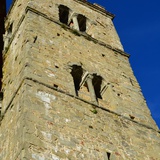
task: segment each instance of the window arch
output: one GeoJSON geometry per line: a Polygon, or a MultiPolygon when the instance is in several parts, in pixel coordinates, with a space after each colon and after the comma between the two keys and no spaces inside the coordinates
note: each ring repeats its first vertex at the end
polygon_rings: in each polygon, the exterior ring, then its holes
{"type": "Polygon", "coordinates": [[[72,67],[71,74],[73,78],[75,90],[76,96],[78,96],[78,92],[80,88],[80,84],[82,80],[83,71],[82,67],[77,65],[73,65],[72,67]]]}
{"type": "Polygon", "coordinates": [[[66,6],[62,5],[59,5],[59,19],[61,23],[63,23],[67,25],[68,24],[69,14],[70,9],[66,6]]]}
{"type": "Polygon", "coordinates": [[[103,81],[102,77],[97,75],[98,74],[93,74],[93,77],[92,82],[95,92],[96,98],[99,99],[97,98],[102,99],[101,91],[102,89],[102,79],[103,81]]]}
{"type": "Polygon", "coordinates": [[[77,19],[79,27],[79,31],[84,32],[86,31],[86,26],[87,18],[84,16],[80,14],[77,16],[77,19]]]}
{"type": "Polygon", "coordinates": [[[72,10],[66,6],[65,6],[61,4],[58,6],[59,10],[59,21],[62,23],[67,25],[71,28],[77,30],[81,32],[86,32],[88,23],[88,17],[87,19],[84,15],[75,13],[76,12],[72,12],[72,10]]]}
{"type": "Polygon", "coordinates": [[[92,103],[97,104],[102,100],[104,100],[105,96],[104,94],[106,90],[107,87],[104,80],[101,76],[96,73],[89,73],[82,68],[81,65],[73,64],[71,67],[71,71],[70,73],[72,76],[74,84],[75,95],[85,99],[89,101],[90,101],[91,99],[92,103]]]}

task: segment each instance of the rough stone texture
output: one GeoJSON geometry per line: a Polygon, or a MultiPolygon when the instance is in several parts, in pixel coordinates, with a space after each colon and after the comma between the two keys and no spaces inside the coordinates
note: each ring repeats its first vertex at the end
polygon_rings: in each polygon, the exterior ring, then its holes
{"type": "Polygon", "coordinates": [[[140,88],[139,84],[134,76],[128,60],[129,55],[125,53],[119,39],[112,22],[112,15],[95,6],[82,1],[74,0],[43,1],[43,0],[26,1],[17,0],[12,7],[5,23],[6,28],[5,39],[3,75],[3,84],[2,88],[4,95],[2,105],[2,109],[0,133],[0,159],[7,160],[19,160],[23,159],[30,160],[73,160],[78,159],[103,160],[120,160],[125,159],[130,160],[156,160],[160,159],[160,136],[157,130],[158,129],[151,116],[140,88]],[[88,19],[85,33],[75,30],[60,22],[58,7],[60,3],[70,8],[71,12],[85,15],[88,19]],[[89,86],[89,82],[84,80],[95,74],[103,78],[101,86],[104,90],[101,98],[96,97],[94,102],[94,91],[89,86]],[[82,84],[79,89],[77,97],[75,90],[74,81],[72,75],[73,66],[79,66],[83,69],[82,84]]]}

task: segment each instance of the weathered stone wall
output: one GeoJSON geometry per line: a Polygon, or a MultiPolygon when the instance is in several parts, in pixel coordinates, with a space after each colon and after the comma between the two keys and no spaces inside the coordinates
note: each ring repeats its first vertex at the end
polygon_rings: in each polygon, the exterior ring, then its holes
{"type": "Polygon", "coordinates": [[[29,134],[27,141],[31,143],[32,147],[28,151],[32,159],[38,159],[42,158],[47,159],[96,159],[107,159],[107,152],[111,152],[111,159],[129,159],[134,159],[138,160],[145,159],[158,159],[160,157],[159,148],[160,141],[159,134],[153,130],[148,129],[127,119],[124,118],[97,108],[97,114],[93,114],[93,106],[78,99],[57,91],[53,90],[49,88],[39,84],[31,81],[27,81],[28,85],[27,91],[28,95],[26,99],[27,109],[28,109],[26,117],[28,122],[30,122],[28,130],[29,134]]]}
{"type": "MultiPolygon", "coordinates": [[[[16,0],[6,22],[6,35],[4,52],[3,83],[3,87],[4,97],[2,105],[2,117],[0,131],[0,157],[4,160],[19,160],[23,159],[48,160],[91,159],[120,160],[125,159],[148,160],[158,160],[160,157],[160,136],[157,130],[157,127],[150,114],[138,83],[134,76],[128,60],[128,55],[124,52],[111,20],[111,15],[104,15],[104,12],[99,11],[92,6],[82,5],[77,0],[41,1],[24,1],[16,0]],[[59,16],[58,5],[63,4],[70,8],[74,12],[82,14],[94,22],[97,22],[92,35],[86,29],[86,34],[75,30],[59,22],[59,16]],[[94,75],[98,75],[103,79],[98,87],[102,87],[104,93],[93,101],[94,90],[91,90],[92,84],[85,80],[94,75]],[[80,86],[76,95],[75,83],[73,76],[73,66],[79,66],[83,71],[80,86]]],[[[76,70],[77,75],[79,70],[76,70]]]]}
{"type": "Polygon", "coordinates": [[[8,29],[10,24],[13,23],[13,32],[15,31],[18,24],[21,18],[25,13],[25,8],[28,6],[37,10],[51,18],[55,20],[59,20],[59,16],[58,5],[62,4],[70,8],[71,12],[71,14],[76,13],[74,14],[79,14],[79,13],[86,16],[89,22],[89,24],[87,30],[88,34],[97,39],[112,46],[113,48],[117,48],[123,50],[123,48],[121,44],[119,39],[118,34],[117,34],[112,21],[109,14],[105,14],[101,11],[94,8],[94,5],[83,5],[86,3],[81,4],[77,2],[79,2],[79,0],[60,0],[56,1],[52,0],[45,0],[47,1],[41,0],[33,0],[35,1],[27,0],[15,0],[14,4],[7,19],[6,24],[6,29],[8,29]]]}
{"type": "MultiPolygon", "coordinates": [[[[23,23],[17,33],[7,53],[4,66],[4,83],[5,85],[4,96],[13,95],[16,91],[17,87],[24,77],[29,77],[45,83],[52,86],[57,85],[60,89],[70,93],[70,94],[74,94],[74,86],[73,79],[70,73],[70,65],[75,64],[81,64],[83,69],[90,73],[96,73],[102,76],[106,85],[111,84],[106,91],[106,98],[102,100],[99,100],[100,105],[127,117],[131,116],[135,117],[135,120],[147,125],[154,126],[154,122],[150,116],[150,113],[147,107],[139,86],[130,67],[127,57],[112,50],[91,40],[90,41],[83,36],[80,36],[68,29],[36,13],[29,11],[23,23]],[[16,69],[16,73],[12,71],[16,69]],[[41,29],[45,27],[45,30],[41,29]],[[18,40],[21,43],[17,43],[18,40]]],[[[8,99],[5,97],[3,103],[4,109],[7,105],[8,99]]]]}
{"type": "Polygon", "coordinates": [[[145,127],[130,120],[96,107],[97,113],[93,113],[93,105],[59,91],[56,90],[41,83],[30,80],[25,80],[18,94],[20,96],[12,102],[12,108],[9,109],[2,122],[1,133],[6,133],[1,136],[1,150],[0,155],[3,160],[14,159],[25,159],[27,160],[32,159],[38,160],[45,159],[49,160],[56,159],[54,160],[85,159],[93,159],[97,160],[102,159],[107,159],[107,153],[110,153],[110,160],[132,159],[141,160],[153,159],[158,160],[160,156],[159,151],[160,138],[158,133],[151,129],[145,127]],[[7,131],[6,126],[9,128],[7,131]]]}
{"type": "Polygon", "coordinates": [[[23,160],[20,158],[18,159],[18,157],[22,154],[24,147],[25,143],[24,142],[24,134],[25,134],[24,130],[26,126],[25,120],[25,116],[24,111],[26,107],[24,107],[25,103],[24,102],[24,97],[26,97],[26,93],[24,92],[25,90],[23,85],[18,91],[15,98],[12,101],[8,98],[10,100],[10,104],[8,109],[5,115],[1,121],[0,132],[0,159],[3,160],[23,160]]]}

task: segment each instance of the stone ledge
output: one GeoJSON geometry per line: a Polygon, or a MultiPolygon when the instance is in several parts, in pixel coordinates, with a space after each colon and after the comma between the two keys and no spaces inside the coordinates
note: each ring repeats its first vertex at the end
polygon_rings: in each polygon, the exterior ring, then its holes
{"type": "Polygon", "coordinates": [[[76,30],[72,29],[68,26],[64,24],[60,23],[62,22],[57,21],[43,13],[29,6],[27,6],[25,12],[24,16],[23,14],[22,16],[15,31],[12,36],[10,40],[10,44],[9,42],[7,49],[3,51],[3,55],[4,54],[8,51],[9,47],[13,40],[15,35],[24,19],[26,14],[27,14],[28,11],[30,11],[43,17],[59,25],[61,25],[61,27],[67,29],[71,32],[78,35],[78,36],[82,36],[87,39],[94,42],[94,43],[98,43],[98,44],[103,46],[114,51],[115,52],[120,54],[129,58],[130,56],[131,55],[119,49],[115,48],[114,48],[111,46],[94,38],[87,34],[76,30]]]}
{"type": "Polygon", "coordinates": [[[127,117],[115,112],[103,107],[104,106],[100,106],[93,103],[85,100],[77,96],[71,94],[62,90],[57,88],[58,87],[51,86],[49,85],[32,78],[28,77],[24,77],[21,82],[17,89],[13,95],[13,96],[7,106],[3,112],[1,112],[0,120],[0,124],[3,119],[6,113],[10,107],[10,106],[14,99],[20,88],[23,84],[25,81],[26,80],[33,81],[31,82],[37,83],[51,89],[56,91],[58,92],[74,98],[84,102],[85,103],[90,104],[94,110],[95,109],[98,108],[104,111],[108,112],[117,116],[123,119],[125,119],[138,125],[146,128],[149,129],[153,130],[155,132],[160,133],[160,130],[158,129],[153,128],[149,126],[138,122],[128,117],[127,117]]]}
{"type": "Polygon", "coordinates": [[[0,118],[1,120],[1,116],[2,104],[3,96],[3,92],[0,92],[0,118]]]}
{"type": "Polygon", "coordinates": [[[117,48],[115,48],[105,43],[94,38],[87,34],[74,29],[72,29],[68,26],[64,24],[60,23],[62,22],[57,21],[43,13],[29,6],[27,6],[26,9],[26,15],[28,11],[34,12],[35,13],[53,22],[62,26],[62,28],[65,28],[69,30],[73,33],[78,35],[79,36],[83,36],[87,39],[93,41],[94,43],[98,43],[98,44],[103,46],[116,52],[121,54],[122,55],[123,55],[129,58],[130,56],[129,54],[117,48]]]}

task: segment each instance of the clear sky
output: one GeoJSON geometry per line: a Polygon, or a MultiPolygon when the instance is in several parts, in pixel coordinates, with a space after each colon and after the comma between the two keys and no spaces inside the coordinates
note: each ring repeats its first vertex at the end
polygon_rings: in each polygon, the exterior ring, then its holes
{"type": "MultiPolygon", "coordinates": [[[[160,4],[159,0],[146,1],[142,0],[128,0],[130,1],[124,0],[121,1],[117,0],[87,0],[92,3],[97,3],[105,7],[107,11],[108,11],[116,15],[115,19],[113,21],[115,25],[117,31],[119,35],[125,51],[131,55],[130,60],[131,65],[135,75],[142,89],[143,94],[146,99],[148,106],[151,111],[152,116],[156,122],[160,129],[160,69],[160,64],[159,60],[160,56],[160,10],[159,8],[160,4]]],[[[7,5],[8,7],[12,0],[7,0],[7,5]]]]}

